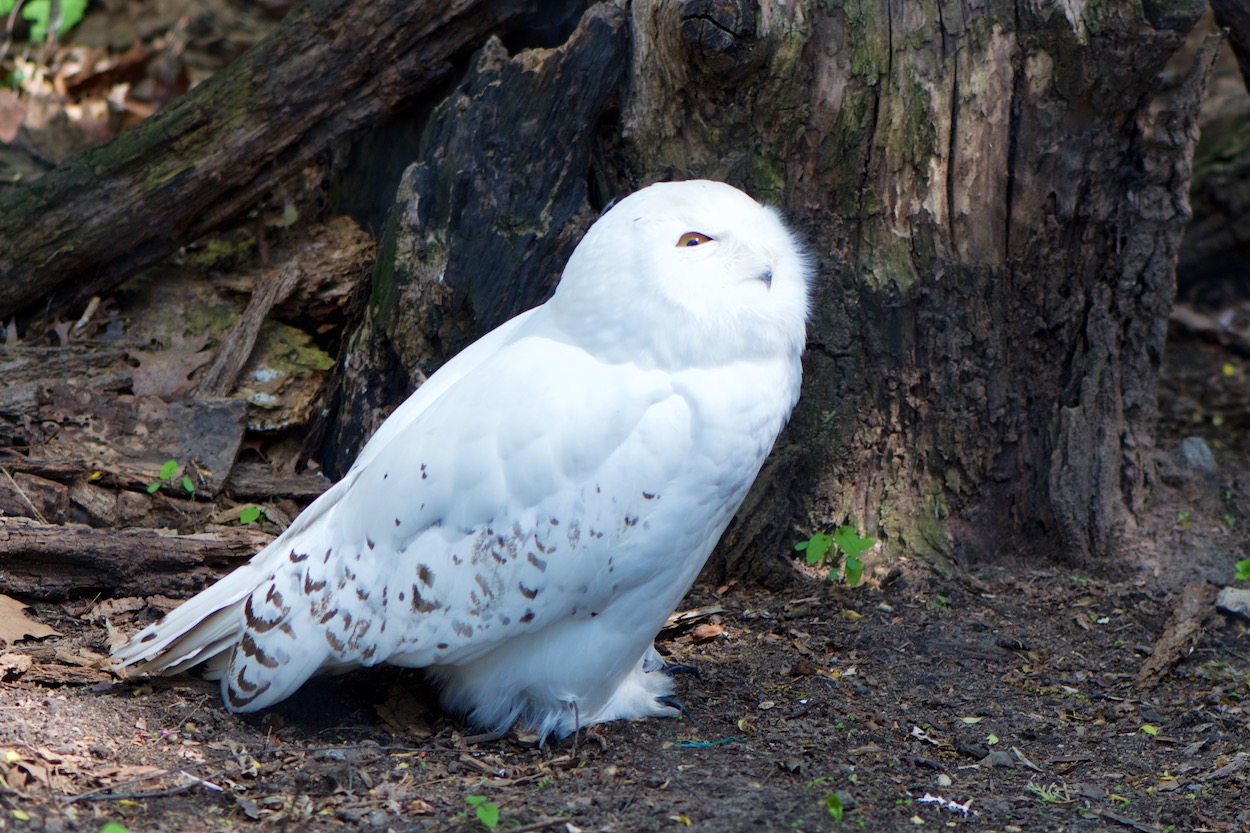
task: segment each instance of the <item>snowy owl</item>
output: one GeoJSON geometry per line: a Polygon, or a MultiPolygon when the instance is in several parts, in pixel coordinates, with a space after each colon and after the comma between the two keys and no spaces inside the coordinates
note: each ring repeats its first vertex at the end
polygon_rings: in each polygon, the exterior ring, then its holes
{"type": "Polygon", "coordinates": [[[672,681],[653,645],[654,637],[687,591],[749,489],[799,396],[810,270],[799,245],[777,214],[729,185],[708,180],[653,184],[623,199],[596,221],[573,252],[551,299],[483,336],[434,374],[383,423],[346,474],[252,560],[116,649],[119,666],[169,674],[205,662],[207,677],[220,677],[225,706],[240,713],[262,709],[289,696],[313,675],[384,663],[428,670],[441,689],[441,704],[483,730],[502,732],[519,720],[541,736],[563,736],[592,723],[677,713],[672,681]]]}

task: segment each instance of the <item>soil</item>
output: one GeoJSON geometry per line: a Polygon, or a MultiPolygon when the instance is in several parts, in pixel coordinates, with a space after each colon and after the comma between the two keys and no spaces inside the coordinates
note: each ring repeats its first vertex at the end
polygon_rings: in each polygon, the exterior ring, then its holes
{"type": "MultiPolygon", "coordinates": [[[[107,637],[99,619],[68,606],[41,606],[36,614],[65,635],[17,646],[0,659],[0,668],[19,652],[33,659],[30,669],[0,689],[0,830],[99,831],[111,820],[132,831],[305,830],[481,831],[498,808],[497,830],[606,831],[703,830],[1250,831],[1250,643],[1245,622],[1213,616],[1193,650],[1153,691],[1134,690],[1134,678],[1164,628],[1176,594],[1143,577],[1108,582],[1065,570],[992,568],[946,581],[915,565],[902,565],[881,581],[855,588],[812,581],[804,597],[698,586],[688,600],[705,614],[660,642],[670,661],[695,665],[703,677],[682,676],[678,689],[691,717],[607,724],[541,748],[522,733],[475,745],[465,741],[463,725],[439,711],[432,690],[413,672],[378,670],[313,683],[280,707],[255,718],[226,713],[214,685],[190,676],[124,683],[99,668],[107,637]],[[841,824],[829,807],[840,802],[841,824]]],[[[153,615],[106,609],[117,622],[153,615]]]]}

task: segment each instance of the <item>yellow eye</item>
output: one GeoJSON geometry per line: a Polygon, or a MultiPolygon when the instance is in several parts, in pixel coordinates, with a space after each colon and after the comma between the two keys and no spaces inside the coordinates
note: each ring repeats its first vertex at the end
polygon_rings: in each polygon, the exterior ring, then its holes
{"type": "Polygon", "coordinates": [[[698,232],[687,232],[680,237],[677,245],[680,247],[690,247],[697,246],[703,243],[711,242],[713,238],[698,232]]]}

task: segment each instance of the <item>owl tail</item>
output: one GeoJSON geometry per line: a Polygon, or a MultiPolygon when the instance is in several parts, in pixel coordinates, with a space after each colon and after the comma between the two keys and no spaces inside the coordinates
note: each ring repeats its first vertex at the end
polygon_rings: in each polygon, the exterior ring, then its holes
{"type": "Polygon", "coordinates": [[[269,571],[264,570],[268,548],[259,554],[250,562],[182,604],[159,621],[145,628],[112,652],[116,667],[146,674],[173,674],[202,663],[208,663],[209,678],[219,677],[229,652],[242,636],[244,626],[243,603],[257,587],[269,578],[269,571]]]}

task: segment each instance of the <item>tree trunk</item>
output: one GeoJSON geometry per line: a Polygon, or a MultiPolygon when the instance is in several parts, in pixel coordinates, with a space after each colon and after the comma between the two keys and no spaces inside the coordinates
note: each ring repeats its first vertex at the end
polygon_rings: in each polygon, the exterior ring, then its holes
{"type": "MultiPolygon", "coordinates": [[[[1159,72],[1204,8],[1196,2],[1067,6],[886,0],[865,4],[731,0],[635,0],[630,7],[633,56],[619,111],[601,117],[594,165],[576,158],[550,182],[595,180],[620,191],[664,178],[708,177],[726,180],[784,209],[805,236],[818,265],[803,398],[772,459],[719,550],[721,572],[775,580],[797,529],[851,523],[881,537],[888,555],[918,555],[945,569],[954,561],[1018,553],[1099,564],[1126,552],[1151,480],[1156,375],[1165,334],[1179,234],[1188,216],[1186,200],[1196,115],[1213,50],[1209,44],[1167,108],[1154,108],[1159,72]]],[[[460,284],[442,280],[455,217],[427,215],[425,205],[482,196],[486,178],[428,176],[419,197],[421,235],[440,242],[386,262],[376,297],[395,292],[394,273],[427,271],[418,307],[447,311],[468,299],[480,325],[541,298],[531,278],[521,294],[490,287],[502,269],[523,269],[521,252],[503,253],[492,267],[472,263],[460,284]]],[[[476,148],[444,165],[463,172],[476,157],[491,170],[491,199],[506,182],[531,181],[526,165],[495,165],[487,148],[529,141],[462,103],[436,112],[430,136],[478,126],[476,148]]],[[[444,335],[458,345],[475,332],[472,317],[439,314],[409,333],[384,328],[399,365],[420,379],[444,335]]],[[[522,73],[489,75],[497,100],[528,99],[537,93],[522,73]]],[[[423,145],[422,159],[448,159],[435,142],[423,145]]],[[[576,114],[590,130],[598,111],[590,107],[576,114]]],[[[475,101],[472,79],[458,95],[475,101]]]]}
{"type": "MultiPolygon", "coordinates": [[[[754,511],[773,518],[791,517],[798,494],[813,524],[847,521],[880,533],[890,553],[923,555],[934,562],[1019,551],[1086,563],[1121,554],[1150,483],[1156,376],[1172,297],[1175,253],[1184,222],[1195,119],[1213,52],[1208,47],[1167,110],[1151,115],[1158,73],[1203,9],[1202,4],[956,4],[894,0],[862,4],[658,3],[633,4],[635,73],[626,105],[625,134],[641,171],[725,178],[782,205],[805,232],[819,268],[803,398],[781,449],[792,458],[754,511]]],[[[777,523],[766,523],[762,539],[748,520],[730,540],[729,558],[765,544],[777,547],[777,523]]]]}

